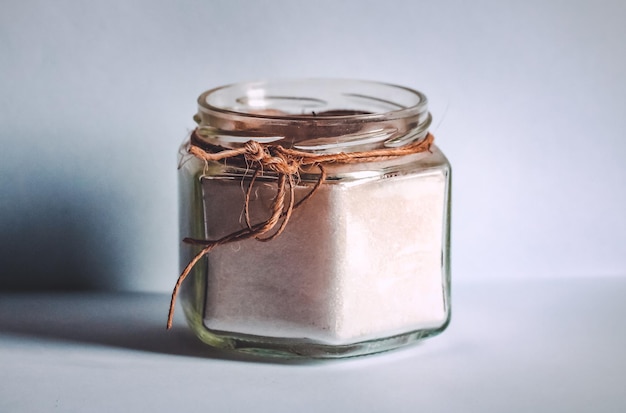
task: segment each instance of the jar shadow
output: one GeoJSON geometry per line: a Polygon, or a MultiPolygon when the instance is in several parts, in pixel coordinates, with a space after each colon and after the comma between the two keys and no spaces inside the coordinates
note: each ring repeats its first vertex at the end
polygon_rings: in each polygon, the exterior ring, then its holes
{"type": "Polygon", "coordinates": [[[115,347],[138,351],[180,356],[259,363],[304,365],[319,362],[315,360],[285,359],[268,359],[217,350],[202,343],[186,326],[183,316],[179,314],[175,319],[174,326],[169,332],[165,327],[169,296],[165,294],[135,293],[5,293],[0,295],[0,335],[6,334],[20,337],[49,340],[53,342],[83,343],[89,345],[115,347]]]}
{"type": "Polygon", "coordinates": [[[114,191],[88,185],[77,179],[63,179],[52,175],[46,176],[18,176],[15,184],[0,185],[3,200],[0,203],[0,291],[39,291],[116,290],[125,282],[121,277],[128,264],[127,251],[132,247],[126,235],[134,226],[127,214],[128,201],[114,191]]]}

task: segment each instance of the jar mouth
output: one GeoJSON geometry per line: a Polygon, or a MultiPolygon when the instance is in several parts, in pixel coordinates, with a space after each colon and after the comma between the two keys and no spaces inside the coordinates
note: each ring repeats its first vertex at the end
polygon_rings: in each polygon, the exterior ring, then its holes
{"type": "Polygon", "coordinates": [[[237,145],[251,139],[264,143],[279,141],[283,144],[305,150],[318,151],[336,151],[338,147],[354,146],[385,147],[401,146],[409,138],[413,140],[425,136],[431,119],[427,106],[427,98],[423,93],[406,87],[380,82],[357,80],[312,78],[305,79],[278,80],[238,83],[215,88],[202,93],[198,99],[198,113],[195,117],[199,135],[228,146],[237,145]]]}
{"type": "Polygon", "coordinates": [[[319,120],[351,119],[356,120],[374,120],[381,117],[387,119],[402,118],[427,111],[427,98],[423,93],[406,87],[374,81],[335,79],[311,78],[237,83],[214,88],[203,93],[198,97],[199,111],[210,111],[275,120],[282,119],[295,120],[300,119],[308,121],[312,115],[319,120]]]}

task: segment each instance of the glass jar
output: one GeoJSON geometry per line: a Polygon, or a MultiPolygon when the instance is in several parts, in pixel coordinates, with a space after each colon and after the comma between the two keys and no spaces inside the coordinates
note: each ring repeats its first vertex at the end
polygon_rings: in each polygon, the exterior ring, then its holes
{"type": "Polygon", "coordinates": [[[288,174],[277,225],[265,234],[217,245],[194,264],[179,293],[188,322],[201,340],[216,348],[273,356],[317,358],[345,357],[389,350],[444,331],[450,319],[449,230],[451,166],[435,144],[404,155],[401,150],[431,138],[428,132],[431,119],[424,94],[400,86],[364,81],[315,79],[235,84],[207,91],[199,97],[198,127],[181,147],[179,163],[180,215],[181,235],[197,242],[181,244],[181,267],[188,265],[202,248],[201,240],[215,240],[257,228],[276,210],[280,173],[239,156],[209,161],[189,152],[192,146],[211,153],[241,149],[249,141],[318,156],[321,161],[297,166],[297,172],[288,174]],[[343,154],[368,156],[343,159],[343,154]]]}

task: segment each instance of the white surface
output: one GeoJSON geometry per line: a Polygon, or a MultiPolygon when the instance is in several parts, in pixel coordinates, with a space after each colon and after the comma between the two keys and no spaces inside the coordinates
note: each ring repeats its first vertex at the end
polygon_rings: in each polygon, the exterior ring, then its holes
{"type": "Polygon", "coordinates": [[[453,164],[453,266],[455,279],[612,275],[626,275],[626,99],[626,3],[622,0],[442,1],[280,0],[270,1],[194,0],[172,1],[23,1],[2,2],[0,14],[0,288],[65,287],[169,291],[178,272],[175,168],[177,147],[192,124],[196,97],[206,89],[230,82],[271,77],[333,76],[387,81],[420,89],[430,97],[437,141],[453,164]],[[39,259],[32,259],[34,239],[39,259]]]}
{"type": "Polygon", "coordinates": [[[523,282],[478,283],[456,287],[453,294],[453,323],[445,333],[408,349],[342,361],[306,363],[275,363],[236,359],[211,351],[194,338],[178,318],[174,331],[166,332],[164,328],[168,296],[142,294],[0,295],[0,411],[9,413],[58,411],[65,412],[178,412],[182,411],[335,412],[619,412],[626,410],[626,354],[626,331],[623,320],[626,309],[626,280],[598,278],[523,282]]]}

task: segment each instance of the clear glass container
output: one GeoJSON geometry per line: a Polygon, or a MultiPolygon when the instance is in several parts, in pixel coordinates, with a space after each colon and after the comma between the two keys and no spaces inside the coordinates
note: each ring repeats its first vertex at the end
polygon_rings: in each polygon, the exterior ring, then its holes
{"type": "MultiPolygon", "coordinates": [[[[449,235],[451,167],[442,152],[433,143],[429,150],[396,157],[379,157],[348,163],[337,161],[302,167],[294,177],[294,204],[309,197],[294,210],[280,235],[268,241],[248,239],[217,246],[198,261],[180,289],[181,302],[189,324],[202,341],[221,349],[271,356],[317,358],[345,357],[385,351],[440,333],[450,323],[449,235]]],[[[396,149],[428,138],[431,119],[424,94],[402,87],[382,83],[346,80],[311,79],[237,84],[211,90],[199,96],[198,127],[181,147],[179,163],[180,225],[181,236],[210,241],[247,228],[244,205],[249,191],[249,221],[253,225],[268,219],[277,191],[277,173],[262,169],[253,180],[254,165],[234,159],[207,162],[189,153],[190,144],[210,151],[238,148],[251,140],[267,145],[277,145],[317,155],[396,149]]],[[[180,254],[183,269],[202,247],[182,243],[180,254]]]]}

